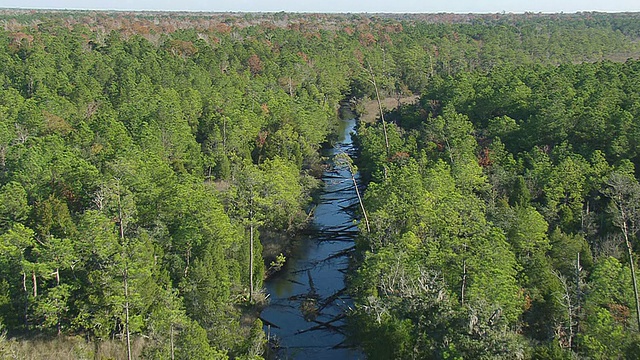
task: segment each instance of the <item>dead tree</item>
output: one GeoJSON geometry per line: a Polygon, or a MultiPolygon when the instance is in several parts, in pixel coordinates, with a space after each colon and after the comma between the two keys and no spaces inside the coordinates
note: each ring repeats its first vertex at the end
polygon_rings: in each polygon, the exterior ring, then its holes
{"type": "Polygon", "coordinates": [[[619,173],[613,173],[607,183],[610,187],[603,192],[611,199],[611,206],[610,211],[613,216],[613,222],[621,231],[623,237],[627,252],[632,278],[636,308],[636,320],[640,329],[640,302],[635,271],[635,263],[633,257],[633,250],[631,240],[640,230],[640,185],[632,176],[619,173]]]}
{"type": "Polygon", "coordinates": [[[387,154],[388,157],[390,153],[389,141],[387,133],[386,122],[384,117],[384,113],[378,88],[374,73],[370,63],[368,65],[371,78],[370,81],[374,87],[375,91],[381,119],[383,125],[383,129],[387,154]]]}
{"type": "Polygon", "coordinates": [[[355,176],[357,172],[357,167],[353,164],[353,160],[344,152],[336,155],[334,161],[338,166],[342,165],[346,165],[350,173],[351,177],[356,193],[363,215],[368,234],[370,231],[370,227],[368,218],[363,201],[358,186],[357,181],[355,176]]]}

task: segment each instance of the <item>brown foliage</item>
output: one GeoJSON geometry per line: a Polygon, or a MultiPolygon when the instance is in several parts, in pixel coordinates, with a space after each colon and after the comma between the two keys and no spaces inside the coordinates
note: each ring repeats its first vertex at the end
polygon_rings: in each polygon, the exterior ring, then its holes
{"type": "Polygon", "coordinates": [[[391,38],[387,33],[384,33],[380,35],[380,41],[382,44],[391,45],[392,47],[393,43],[393,42],[391,38]]]}
{"type": "Polygon", "coordinates": [[[252,74],[255,75],[259,74],[263,69],[262,61],[260,59],[257,54],[254,54],[249,57],[248,62],[249,69],[252,74]]]}
{"type": "Polygon", "coordinates": [[[261,131],[258,135],[256,139],[256,146],[259,148],[263,148],[266,142],[269,132],[267,131],[261,131]]]}
{"type": "Polygon", "coordinates": [[[261,104],[261,108],[263,115],[267,116],[270,112],[270,110],[267,104],[266,103],[262,103],[264,104],[261,104]]]}
{"type": "Polygon", "coordinates": [[[360,36],[360,43],[364,46],[368,46],[372,45],[376,43],[376,39],[375,39],[374,35],[369,32],[365,33],[361,33],[360,36]]]}
{"type": "Polygon", "coordinates": [[[629,307],[619,304],[612,303],[607,305],[608,308],[612,316],[615,320],[616,322],[624,324],[630,318],[631,314],[629,307]]]}
{"type": "Polygon", "coordinates": [[[350,36],[352,36],[353,35],[355,31],[354,30],[351,26],[348,26],[344,28],[344,32],[348,34],[350,36]]]}
{"type": "Polygon", "coordinates": [[[56,133],[64,136],[71,132],[73,129],[71,125],[67,121],[60,117],[54,114],[48,113],[50,112],[43,111],[45,121],[45,125],[47,132],[52,133],[56,133]]]}
{"type": "Polygon", "coordinates": [[[228,25],[224,23],[217,23],[211,27],[214,31],[219,33],[222,34],[228,34],[231,32],[232,28],[228,25]]]}
{"type": "Polygon", "coordinates": [[[14,52],[21,47],[26,46],[31,46],[33,42],[34,38],[32,35],[26,34],[21,32],[17,32],[15,33],[9,34],[10,46],[14,52]]]}
{"type": "MultiPolygon", "coordinates": [[[[526,311],[527,311],[532,308],[533,304],[533,301],[529,294],[524,294],[524,300],[523,310],[526,311]]],[[[520,293],[524,293],[524,292],[523,288],[520,292],[520,293]]]]}
{"type": "Polygon", "coordinates": [[[492,161],[490,157],[490,151],[487,147],[483,148],[478,158],[478,162],[481,167],[487,167],[491,166],[493,162],[492,161]]]}
{"type": "Polygon", "coordinates": [[[410,155],[408,152],[399,151],[392,155],[390,160],[395,163],[402,163],[408,159],[409,159],[410,155]]]}
{"type": "Polygon", "coordinates": [[[168,47],[172,54],[176,56],[190,57],[197,53],[198,51],[194,44],[188,41],[176,40],[170,40],[168,47]]]}
{"type": "Polygon", "coordinates": [[[298,52],[297,55],[301,57],[307,64],[309,61],[308,55],[303,52],[299,51],[301,52],[298,52]]]}

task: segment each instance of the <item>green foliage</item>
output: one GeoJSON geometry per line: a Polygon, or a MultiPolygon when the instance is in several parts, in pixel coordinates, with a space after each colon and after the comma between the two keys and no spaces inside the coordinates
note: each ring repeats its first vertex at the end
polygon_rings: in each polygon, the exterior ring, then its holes
{"type": "Polygon", "coordinates": [[[637,333],[629,331],[629,327],[633,322],[634,301],[629,272],[618,260],[608,257],[597,262],[591,275],[590,289],[585,302],[586,319],[584,323],[584,330],[579,339],[581,347],[585,354],[596,358],[627,357],[638,345],[637,333]]]}
{"type": "MultiPolygon", "coordinates": [[[[635,94],[638,63],[631,60],[624,64],[608,62],[521,66],[523,59],[506,55],[492,57],[498,65],[463,71],[465,65],[453,63],[454,55],[448,52],[451,75],[427,83],[419,103],[395,111],[398,150],[406,152],[401,162],[386,153],[380,129],[364,126],[358,137],[362,151],[359,167],[372,179],[364,196],[372,221],[372,232],[362,235],[357,246],[363,253],[352,285],[360,311],[355,315],[356,331],[369,356],[393,358],[423,357],[515,358],[633,358],[637,348],[634,299],[629,268],[623,265],[635,260],[637,230],[635,169],[638,162],[633,131],[629,126],[638,110],[635,94]],[[438,301],[413,298],[411,286],[428,284],[442,291],[438,301]],[[622,235],[629,235],[632,257],[624,256],[622,235]],[[394,344],[385,353],[379,344],[394,344]]],[[[476,23],[476,39],[491,39],[476,23]]],[[[441,59],[444,54],[444,41],[437,46],[441,59]]],[[[448,43],[447,51],[460,49],[448,43]]],[[[495,45],[483,44],[485,51],[495,45]]]]}
{"type": "MultiPolygon", "coordinates": [[[[241,21],[233,16],[177,16],[180,30],[160,15],[103,14],[89,19],[80,13],[4,12],[0,20],[7,25],[0,33],[0,284],[0,324],[10,335],[71,334],[93,339],[124,338],[127,327],[134,337],[148,338],[147,357],[168,358],[173,344],[176,358],[258,358],[265,341],[259,321],[243,327],[239,320],[249,275],[249,234],[255,234],[255,259],[261,259],[260,233],[293,232],[305,221],[310,191],[318,184],[308,175],[320,168],[318,150],[335,129],[339,103],[374,96],[370,69],[384,98],[421,93],[418,104],[402,106],[388,117],[386,140],[382,124],[360,125],[358,166],[371,183],[364,197],[373,229],[357,241],[363,256],[353,283],[357,304],[356,319],[366,352],[373,358],[441,358],[526,357],[526,336],[543,343],[535,352],[541,359],[577,351],[593,357],[637,357],[637,339],[620,315],[629,311],[626,263],[606,256],[621,256],[615,244],[619,222],[608,212],[605,187],[612,171],[633,177],[639,161],[640,62],[615,63],[605,60],[637,56],[637,14],[490,15],[436,16],[428,22],[413,18],[328,15],[318,16],[267,14],[241,21]],[[558,294],[576,282],[567,302],[558,300],[558,294]],[[571,319],[580,324],[578,333],[566,334],[571,319]],[[577,312],[566,316],[565,304],[574,304],[577,312]],[[574,269],[573,258],[579,253],[582,261],[574,269]],[[618,275],[608,279],[602,268],[618,275]]],[[[265,264],[253,262],[254,283],[260,286],[265,264]]]]}
{"type": "Polygon", "coordinates": [[[270,263],[270,268],[268,269],[275,271],[280,271],[286,262],[286,257],[281,253],[279,254],[278,254],[275,260],[270,263]]]}
{"type": "Polygon", "coordinates": [[[260,212],[266,214],[265,223],[268,227],[276,229],[289,229],[294,225],[294,221],[299,214],[299,210],[305,202],[303,190],[298,174],[299,172],[292,162],[288,162],[281,158],[277,157],[272,160],[266,160],[260,167],[264,181],[257,190],[259,191],[258,206],[262,208],[260,212]]]}
{"type": "Polygon", "coordinates": [[[182,332],[177,341],[176,346],[175,358],[184,360],[191,359],[214,360],[219,360],[228,359],[227,353],[217,350],[208,344],[206,331],[195,321],[189,321],[182,332]]]}
{"type": "Polygon", "coordinates": [[[9,228],[16,223],[25,221],[30,211],[30,207],[27,198],[27,194],[23,187],[18,182],[11,182],[4,185],[0,191],[0,228],[5,229],[9,228]]]}
{"type": "Polygon", "coordinates": [[[523,300],[516,279],[519,266],[503,234],[485,220],[480,198],[462,195],[469,191],[466,186],[456,186],[464,179],[454,177],[452,168],[441,161],[424,165],[411,159],[405,166],[391,167],[384,182],[370,184],[365,198],[373,225],[362,246],[373,251],[366,254],[354,284],[363,311],[357,316],[362,323],[373,322],[358,331],[372,357],[402,358],[415,355],[435,357],[478,356],[480,349],[485,349],[482,353],[499,356],[507,344],[523,344],[511,330],[522,312],[523,300]],[[396,344],[383,352],[377,344],[396,344]],[[450,341],[453,347],[443,346],[450,341]]]}

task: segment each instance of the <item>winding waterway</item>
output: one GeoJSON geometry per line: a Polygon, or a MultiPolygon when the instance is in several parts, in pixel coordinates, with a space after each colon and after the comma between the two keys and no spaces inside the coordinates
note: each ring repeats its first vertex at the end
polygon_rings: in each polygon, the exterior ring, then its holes
{"type": "MultiPolygon", "coordinates": [[[[357,232],[352,209],[358,201],[348,169],[331,168],[323,173],[324,189],[314,213],[314,235],[301,240],[288,258],[286,266],[276,275],[264,282],[270,297],[270,304],[261,312],[261,317],[265,322],[265,332],[279,345],[278,358],[285,359],[330,359],[335,360],[364,358],[361,352],[348,346],[344,332],[344,314],[353,306],[351,300],[345,292],[345,273],[348,267],[348,257],[349,249],[353,248],[357,232]]],[[[353,155],[355,151],[351,136],[356,124],[354,119],[342,120],[339,140],[334,148],[329,150],[325,155],[332,159],[337,153],[344,152],[353,155]]]]}

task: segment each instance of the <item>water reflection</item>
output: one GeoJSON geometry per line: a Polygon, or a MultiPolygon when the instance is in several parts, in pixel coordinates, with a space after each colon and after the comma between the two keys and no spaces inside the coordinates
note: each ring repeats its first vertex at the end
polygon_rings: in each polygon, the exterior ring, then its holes
{"type": "MultiPolygon", "coordinates": [[[[271,336],[276,336],[282,350],[277,354],[284,359],[360,359],[364,356],[355,349],[345,348],[344,319],[344,312],[352,306],[352,301],[345,293],[344,273],[349,265],[345,250],[352,248],[357,229],[351,212],[344,210],[357,203],[357,201],[348,170],[333,169],[326,172],[323,177],[325,184],[324,190],[314,214],[314,226],[316,230],[313,236],[299,241],[281,272],[267,281],[265,285],[270,297],[270,305],[263,310],[261,317],[274,325],[267,330],[271,336]]],[[[355,119],[342,121],[339,141],[335,148],[330,150],[327,156],[332,156],[340,152],[353,153],[351,134],[355,127],[355,119]]]]}

